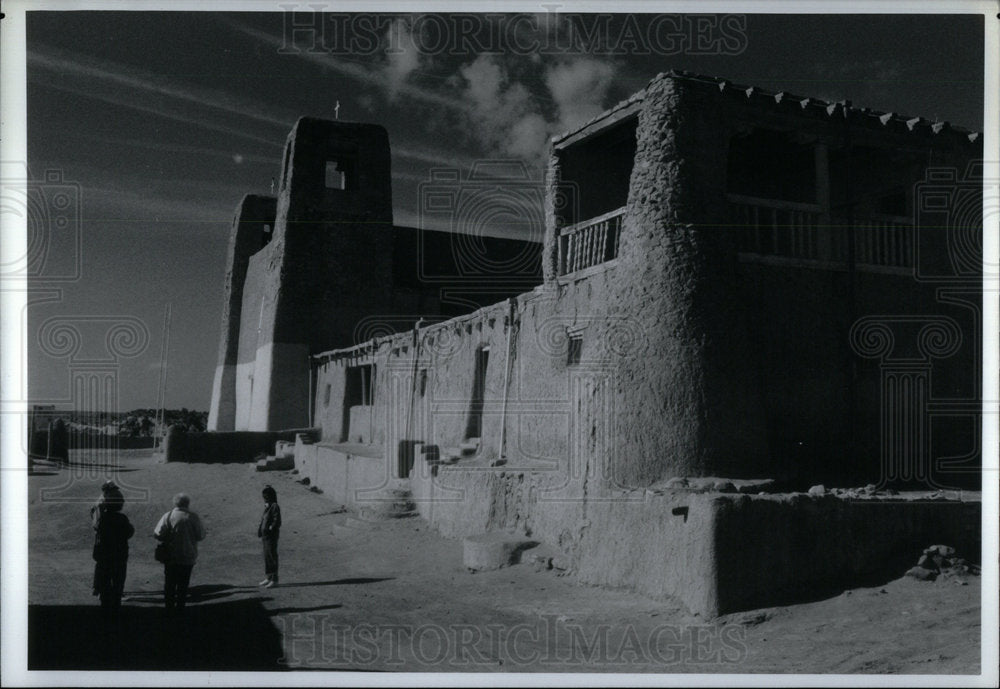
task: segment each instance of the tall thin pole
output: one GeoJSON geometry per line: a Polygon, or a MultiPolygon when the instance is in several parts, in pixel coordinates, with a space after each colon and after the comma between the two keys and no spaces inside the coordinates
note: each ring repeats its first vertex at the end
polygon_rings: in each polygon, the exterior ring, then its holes
{"type": "Polygon", "coordinates": [[[512,358],[513,332],[514,328],[517,305],[516,299],[510,298],[508,301],[509,310],[507,320],[507,345],[503,389],[500,433],[499,450],[498,454],[500,459],[506,458],[506,426],[507,408],[509,393],[509,381],[511,372],[512,358]]]}
{"type": "MultiPolygon", "coordinates": [[[[158,391],[157,428],[158,432],[162,430],[165,417],[164,409],[165,403],[165,396],[167,376],[167,367],[169,336],[169,332],[171,317],[171,304],[167,303],[165,310],[161,349],[161,361],[158,391]]],[[[160,435],[155,435],[154,449],[158,449],[160,442],[160,435]]]]}

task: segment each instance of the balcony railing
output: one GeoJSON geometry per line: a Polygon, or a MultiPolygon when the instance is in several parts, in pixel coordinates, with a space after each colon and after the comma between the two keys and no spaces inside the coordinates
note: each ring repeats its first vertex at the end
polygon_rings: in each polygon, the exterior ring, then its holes
{"type": "Polygon", "coordinates": [[[733,207],[736,222],[741,229],[740,238],[740,251],[749,253],[784,256],[794,258],[817,260],[821,258],[822,251],[820,245],[818,228],[820,216],[818,212],[810,209],[791,207],[779,207],[760,204],[736,203],[733,207]]]}
{"type": "Polygon", "coordinates": [[[912,225],[895,221],[881,220],[854,221],[855,262],[859,264],[911,268],[913,264],[913,251],[914,233],[912,225]]]}
{"type": "Polygon", "coordinates": [[[562,229],[559,238],[559,274],[564,275],[597,265],[617,257],[619,240],[625,208],[623,207],[608,213],[562,229]]]}
{"type": "Polygon", "coordinates": [[[762,199],[731,198],[731,206],[733,221],[740,231],[740,249],[742,253],[845,265],[850,259],[850,242],[853,238],[854,264],[862,267],[909,268],[913,265],[914,231],[912,224],[898,219],[870,218],[849,220],[834,218],[824,223],[819,208],[813,205],[762,199]]]}

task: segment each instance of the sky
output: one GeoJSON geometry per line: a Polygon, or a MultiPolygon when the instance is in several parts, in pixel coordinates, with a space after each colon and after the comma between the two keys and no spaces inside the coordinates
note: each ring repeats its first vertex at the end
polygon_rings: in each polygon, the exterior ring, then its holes
{"type": "Polygon", "coordinates": [[[394,217],[398,225],[438,227],[420,214],[420,186],[435,168],[457,168],[464,177],[477,159],[521,160],[528,183],[541,183],[548,137],[579,125],[642,87],[660,71],[682,69],[769,89],[945,121],[980,132],[983,125],[983,19],[975,15],[607,15],[407,15],[341,14],[318,17],[283,13],[145,12],[28,12],[28,173],[38,185],[42,247],[28,313],[29,392],[33,402],[87,408],[95,405],[74,395],[70,379],[88,367],[110,371],[118,387],[112,402],[121,411],[157,405],[166,342],[165,407],[208,410],[218,352],[228,238],[234,210],[245,193],[268,193],[279,174],[284,139],[297,118],[304,115],[379,123],[388,130],[392,149],[394,217]],[[59,334],[65,325],[81,336],[74,355],[59,334]]]}

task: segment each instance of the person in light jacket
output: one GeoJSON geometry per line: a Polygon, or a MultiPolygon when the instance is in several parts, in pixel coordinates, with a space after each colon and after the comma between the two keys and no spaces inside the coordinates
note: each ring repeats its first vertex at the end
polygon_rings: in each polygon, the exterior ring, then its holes
{"type": "Polygon", "coordinates": [[[163,515],[155,527],[153,535],[159,540],[169,542],[170,555],[164,566],[164,583],[165,606],[167,610],[180,612],[184,609],[192,570],[198,556],[198,542],[204,539],[206,532],[199,516],[189,509],[190,499],[185,493],[179,493],[173,497],[174,508],[163,515]]]}
{"type": "Polygon", "coordinates": [[[266,588],[271,588],[278,585],[278,554],[277,549],[281,523],[281,515],[275,489],[268,484],[262,491],[262,495],[265,505],[258,527],[258,537],[261,539],[264,559],[265,579],[257,584],[266,588]]]}

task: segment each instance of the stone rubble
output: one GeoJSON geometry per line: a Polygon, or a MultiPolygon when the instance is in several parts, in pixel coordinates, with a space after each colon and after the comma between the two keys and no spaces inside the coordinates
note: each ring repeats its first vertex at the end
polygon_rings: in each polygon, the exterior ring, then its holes
{"type": "Polygon", "coordinates": [[[908,570],[905,575],[921,581],[934,581],[939,578],[946,579],[963,579],[980,573],[979,567],[958,556],[954,548],[946,545],[933,545],[924,550],[916,566],[908,570]]]}

